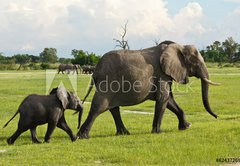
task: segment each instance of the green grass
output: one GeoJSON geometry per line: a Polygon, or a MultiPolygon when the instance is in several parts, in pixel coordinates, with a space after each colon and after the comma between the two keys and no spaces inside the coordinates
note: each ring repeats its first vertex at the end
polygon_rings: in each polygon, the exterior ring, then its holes
{"type": "MultiPolygon", "coordinates": [[[[214,112],[219,115],[219,119],[214,119],[205,111],[201,101],[201,94],[200,81],[195,78],[190,78],[192,83],[190,87],[174,85],[174,95],[179,104],[185,111],[187,120],[193,125],[188,130],[182,131],[177,130],[178,121],[175,115],[168,110],[166,110],[161,128],[164,132],[160,134],[150,134],[153,119],[153,115],[134,114],[122,112],[122,118],[131,135],[127,136],[115,136],[115,125],[110,113],[106,112],[99,116],[96,120],[90,133],[91,137],[89,140],[79,140],[73,143],[65,132],[59,129],[54,130],[50,144],[32,144],[29,131],[25,132],[18,138],[13,146],[8,146],[6,140],[16,129],[19,115],[4,129],[0,128],[0,165],[94,165],[98,164],[117,165],[218,165],[227,163],[217,163],[215,159],[219,158],[240,157],[240,112],[239,107],[240,101],[240,69],[236,68],[209,68],[211,80],[222,83],[222,85],[217,87],[211,86],[209,95],[210,99],[210,103],[214,112]]],[[[45,94],[46,80],[44,71],[22,71],[18,72],[10,71],[0,71],[0,125],[3,126],[13,115],[21,102],[30,93],[45,94]]],[[[81,99],[83,98],[88,88],[90,76],[80,75],[77,82],[78,88],[77,92],[81,99]]],[[[121,110],[134,110],[154,113],[154,102],[147,101],[139,105],[128,107],[122,107],[121,110]]],[[[70,127],[77,133],[77,116],[72,115],[73,111],[68,110],[65,112],[67,121],[70,127]]],[[[66,87],[72,90],[70,83],[66,75],[56,75],[53,83],[51,87],[56,87],[62,79],[66,87]]],[[[43,140],[46,130],[46,125],[38,127],[37,132],[40,139],[43,140]]],[[[85,120],[89,110],[90,103],[85,103],[84,108],[83,122],[85,120]]],[[[91,101],[93,93],[92,92],[87,101],[91,101]]]]}

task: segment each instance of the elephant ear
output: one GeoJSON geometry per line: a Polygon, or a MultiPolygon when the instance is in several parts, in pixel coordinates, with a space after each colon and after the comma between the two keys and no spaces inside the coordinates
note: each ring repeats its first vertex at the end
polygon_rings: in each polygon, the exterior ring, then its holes
{"type": "Polygon", "coordinates": [[[57,96],[60,101],[61,101],[62,105],[63,108],[66,109],[69,103],[68,96],[68,91],[63,87],[59,87],[57,90],[57,96]]]}
{"type": "Polygon", "coordinates": [[[49,94],[52,95],[57,93],[58,87],[54,88],[53,88],[49,94]]]}
{"type": "Polygon", "coordinates": [[[174,79],[177,83],[181,83],[185,84],[188,83],[188,78],[186,65],[185,58],[182,52],[183,48],[183,47],[177,44],[170,44],[164,51],[160,57],[160,64],[161,68],[165,74],[169,76],[174,79]]]}

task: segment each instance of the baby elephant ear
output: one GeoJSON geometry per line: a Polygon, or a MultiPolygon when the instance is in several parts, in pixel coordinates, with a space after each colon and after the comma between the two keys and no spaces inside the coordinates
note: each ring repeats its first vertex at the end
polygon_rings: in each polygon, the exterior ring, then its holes
{"type": "Polygon", "coordinates": [[[58,98],[61,102],[64,109],[66,109],[69,103],[68,98],[68,94],[67,90],[63,87],[59,87],[57,90],[57,96],[58,98]]]}
{"type": "Polygon", "coordinates": [[[54,88],[53,88],[49,94],[52,95],[57,93],[58,87],[54,88]]]}
{"type": "Polygon", "coordinates": [[[185,58],[182,52],[183,48],[183,47],[177,44],[170,44],[164,51],[160,57],[160,66],[163,72],[167,75],[174,79],[176,82],[185,84],[188,83],[188,78],[186,65],[185,58]]]}

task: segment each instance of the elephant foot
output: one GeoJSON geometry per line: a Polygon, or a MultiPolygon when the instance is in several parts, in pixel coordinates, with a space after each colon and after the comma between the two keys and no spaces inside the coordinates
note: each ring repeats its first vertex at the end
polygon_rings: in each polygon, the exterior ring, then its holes
{"type": "Polygon", "coordinates": [[[161,128],[156,128],[154,127],[151,132],[152,133],[153,133],[157,134],[163,132],[159,129],[161,128]]]}
{"type": "Polygon", "coordinates": [[[76,136],[74,136],[71,138],[72,142],[74,142],[79,138],[76,136]]]}
{"type": "Polygon", "coordinates": [[[82,139],[89,139],[90,138],[88,133],[86,132],[81,133],[83,132],[81,132],[77,134],[77,138],[82,139]]]}
{"type": "Polygon", "coordinates": [[[191,125],[191,123],[187,122],[182,123],[180,124],[179,122],[179,127],[178,125],[179,130],[184,130],[188,129],[191,125]]]}
{"type": "Polygon", "coordinates": [[[47,139],[45,139],[44,143],[50,143],[50,139],[45,140],[47,139]]]}
{"type": "Polygon", "coordinates": [[[8,145],[13,145],[14,143],[11,138],[8,138],[7,141],[8,145]]]}
{"type": "Polygon", "coordinates": [[[32,140],[32,143],[37,144],[41,144],[42,142],[43,141],[36,140],[32,140]]]}
{"type": "Polygon", "coordinates": [[[119,130],[118,129],[116,135],[130,135],[129,131],[125,128],[123,128],[119,130]]]}

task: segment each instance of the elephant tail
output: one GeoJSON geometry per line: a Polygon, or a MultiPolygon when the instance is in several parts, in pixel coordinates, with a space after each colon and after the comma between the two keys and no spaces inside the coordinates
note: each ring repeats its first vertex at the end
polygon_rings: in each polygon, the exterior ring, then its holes
{"type": "Polygon", "coordinates": [[[89,95],[94,85],[94,81],[92,77],[91,81],[90,86],[87,93],[84,98],[82,102],[83,105],[86,99],[89,95]]]}
{"type": "Polygon", "coordinates": [[[13,116],[3,127],[4,128],[8,125],[10,121],[14,119],[15,117],[19,112],[19,110],[17,110],[15,114],[13,116]]]}

